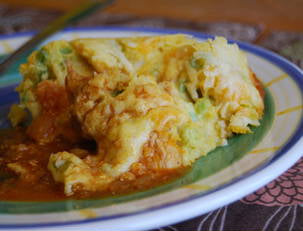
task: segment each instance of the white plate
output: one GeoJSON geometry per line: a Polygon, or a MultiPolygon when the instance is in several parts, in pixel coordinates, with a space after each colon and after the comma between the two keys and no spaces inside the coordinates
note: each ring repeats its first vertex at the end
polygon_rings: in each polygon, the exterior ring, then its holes
{"type": "MultiPolygon", "coordinates": [[[[300,69],[283,58],[265,49],[244,43],[236,42],[247,54],[250,66],[269,90],[274,100],[276,111],[273,123],[268,133],[256,147],[242,158],[220,171],[193,184],[184,186],[168,191],[121,203],[99,206],[95,208],[85,208],[78,209],[73,201],[64,201],[64,210],[57,202],[45,203],[45,208],[50,208],[41,211],[33,210],[34,206],[44,206],[42,203],[7,202],[0,202],[0,230],[15,230],[19,229],[44,230],[108,230],[143,230],[155,228],[182,221],[202,214],[218,208],[239,199],[261,187],[280,175],[295,163],[301,156],[303,152],[303,142],[302,135],[303,131],[302,112],[303,73],[300,69]]],[[[68,29],[54,36],[49,40],[60,39],[72,39],[80,37],[113,37],[149,35],[175,33],[186,33],[203,40],[211,37],[198,33],[183,31],[165,30],[142,28],[129,28],[104,27],[98,28],[68,29]]],[[[0,54],[8,53],[17,48],[33,34],[31,33],[19,33],[0,37],[0,54]]],[[[14,97],[12,91],[19,78],[16,74],[11,74],[0,80],[0,105],[14,97]]]]}

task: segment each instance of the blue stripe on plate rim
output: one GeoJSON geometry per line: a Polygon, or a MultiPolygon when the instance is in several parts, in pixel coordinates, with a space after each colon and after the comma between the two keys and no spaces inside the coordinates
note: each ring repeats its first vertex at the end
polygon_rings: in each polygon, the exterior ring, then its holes
{"type": "MultiPolygon", "coordinates": [[[[274,154],[272,158],[262,165],[236,178],[231,181],[216,188],[203,193],[196,194],[185,199],[149,208],[141,211],[124,214],[119,214],[82,220],[62,222],[29,223],[21,224],[0,224],[0,229],[5,229],[49,227],[71,225],[77,225],[94,222],[103,221],[131,216],[138,215],[175,206],[187,202],[194,200],[213,193],[222,190],[243,180],[265,169],[282,158],[286,152],[290,150],[303,136],[303,117],[301,120],[296,130],[283,147],[274,154]]],[[[228,39],[229,43],[234,43],[238,44],[240,48],[244,50],[266,59],[268,61],[279,67],[291,77],[295,81],[301,92],[301,97],[303,102],[303,71],[297,66],[286,59],[270,51],[255,45],[253,45],[243,42],[228,39]]],[[[112,31],[137,32],[146,32],[164,34],[186,33],[200,39],[206,39],[213,38],[215,36],[189,30],[175,29],[162,29],[146,27],[125,27],[103,26],[96,27],[74,28],[70,27],[63,30],[63,33],[71,32],[112,31]]],[[[35,32],[22,32],[8,35],[0,35],[0,40],[25,36],[31,36],[35,34],[35,32]]],[[[11,90],[11,86],[7,86],[2,90],[10,88],[11,90]]]]}

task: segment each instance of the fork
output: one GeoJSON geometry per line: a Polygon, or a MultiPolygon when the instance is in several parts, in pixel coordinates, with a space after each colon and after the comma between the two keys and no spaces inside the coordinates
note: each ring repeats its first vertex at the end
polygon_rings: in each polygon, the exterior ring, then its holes
{"type": "Polygon", "coordinates": [[[19,48],[3,60],[0,64],[0,78],[2,78],[7,71],[16,63],[17,63],[19,59],[30,54],[40,43],[53,34],[63,28],[70,24],[75,22],[91,14],[99,9],[103,9],[110,5],[115,0],[90,0],[85,2],[74,9],[55,20],[49,25],[38,33],[25,43],[19,48]]]}

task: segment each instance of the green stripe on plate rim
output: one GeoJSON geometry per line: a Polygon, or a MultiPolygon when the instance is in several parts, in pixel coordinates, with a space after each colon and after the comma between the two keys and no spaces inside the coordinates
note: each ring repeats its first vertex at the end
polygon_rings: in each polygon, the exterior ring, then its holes
{"type": "MultiPolygon", "coordinates": [[[[10,85],[18,83],[21,79],[22,79],[20,74],[17,74],[19,69],[20,64],[25,63],[26,61],[26,57],[21,57],[19,61],[12,65],[8,71],[2,76],[0,76],[0,87],[4,87],[10,85]]],[[[0,55],[0,62],[5,58],[7,57],[6,53],[5,55],[0,55]]]]}
{"type": "MultiPolygon", "coordinates": [[[[242,135],[236,135],[228,140],[229,145],[222,147],[218,147],[206,156],[199,159],[194,163],[192,169],[187,174],[176,180],[166,184],[144,191],[134,193],[127,195],[113,196],[100,199],[73,200],[69,199],[61,201],[41,202],[28,202],[0,201],[0,213],[5,214],[19,214],[42,213],[68,211],[87,208],[98,208],[118,203],[121,203],[136,200],[178,188],[182,186],[190,184],[207,177],[225,168],[241,158],[258,144],[270,129],[274,118],[275,111],[273,99],[268,89],[265,89],[265,98],[264,96],[265,109],[264,116],[260,122],[260,126],[252,128],[253,133],[242,135]]],[[[206,193],[207,191],[202,192],[206,193]]]]}

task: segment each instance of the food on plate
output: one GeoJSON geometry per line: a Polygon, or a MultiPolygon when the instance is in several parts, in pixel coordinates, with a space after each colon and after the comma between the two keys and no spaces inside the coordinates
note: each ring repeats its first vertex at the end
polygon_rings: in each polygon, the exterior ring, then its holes
{"type": "Polygon", "coordinates": [[[185,35],[177,34],[162,36],[115,38],[96,38],[78,39],[71,41],[52,41],[31,54],[26,63],[21,65],[20,71],[24,79],[17,88],[20,96],[20,104],[12,106],[9,115],[10,120],[15,129],[11,136],[16,137],[14,142],[8,137],[1,142],[0,150],[5,153],[2,163],[8,173],[17,175],[13,180],[38,184],[44,179],[51,186],[53,191],[59,190],[65,196],[79,196],[88,197],[105,192],[116,194],[144,189],[164,182],[188,168],[198,159],[219,146],[228,145],[228,138],[236,134],[251,133],[250,126],[258,126],[264,110],[263,91],[260,83],[248,66],[246,57],[236,44],[228,44],[224,38],[218,37],[213,40],[200,41],[185,35]],[[28,119],[28,113],[32,119],[26,128],[21,127],[28,119]],[[12,158],[9,154],[14,153],[19,158],[12,158]]]}

